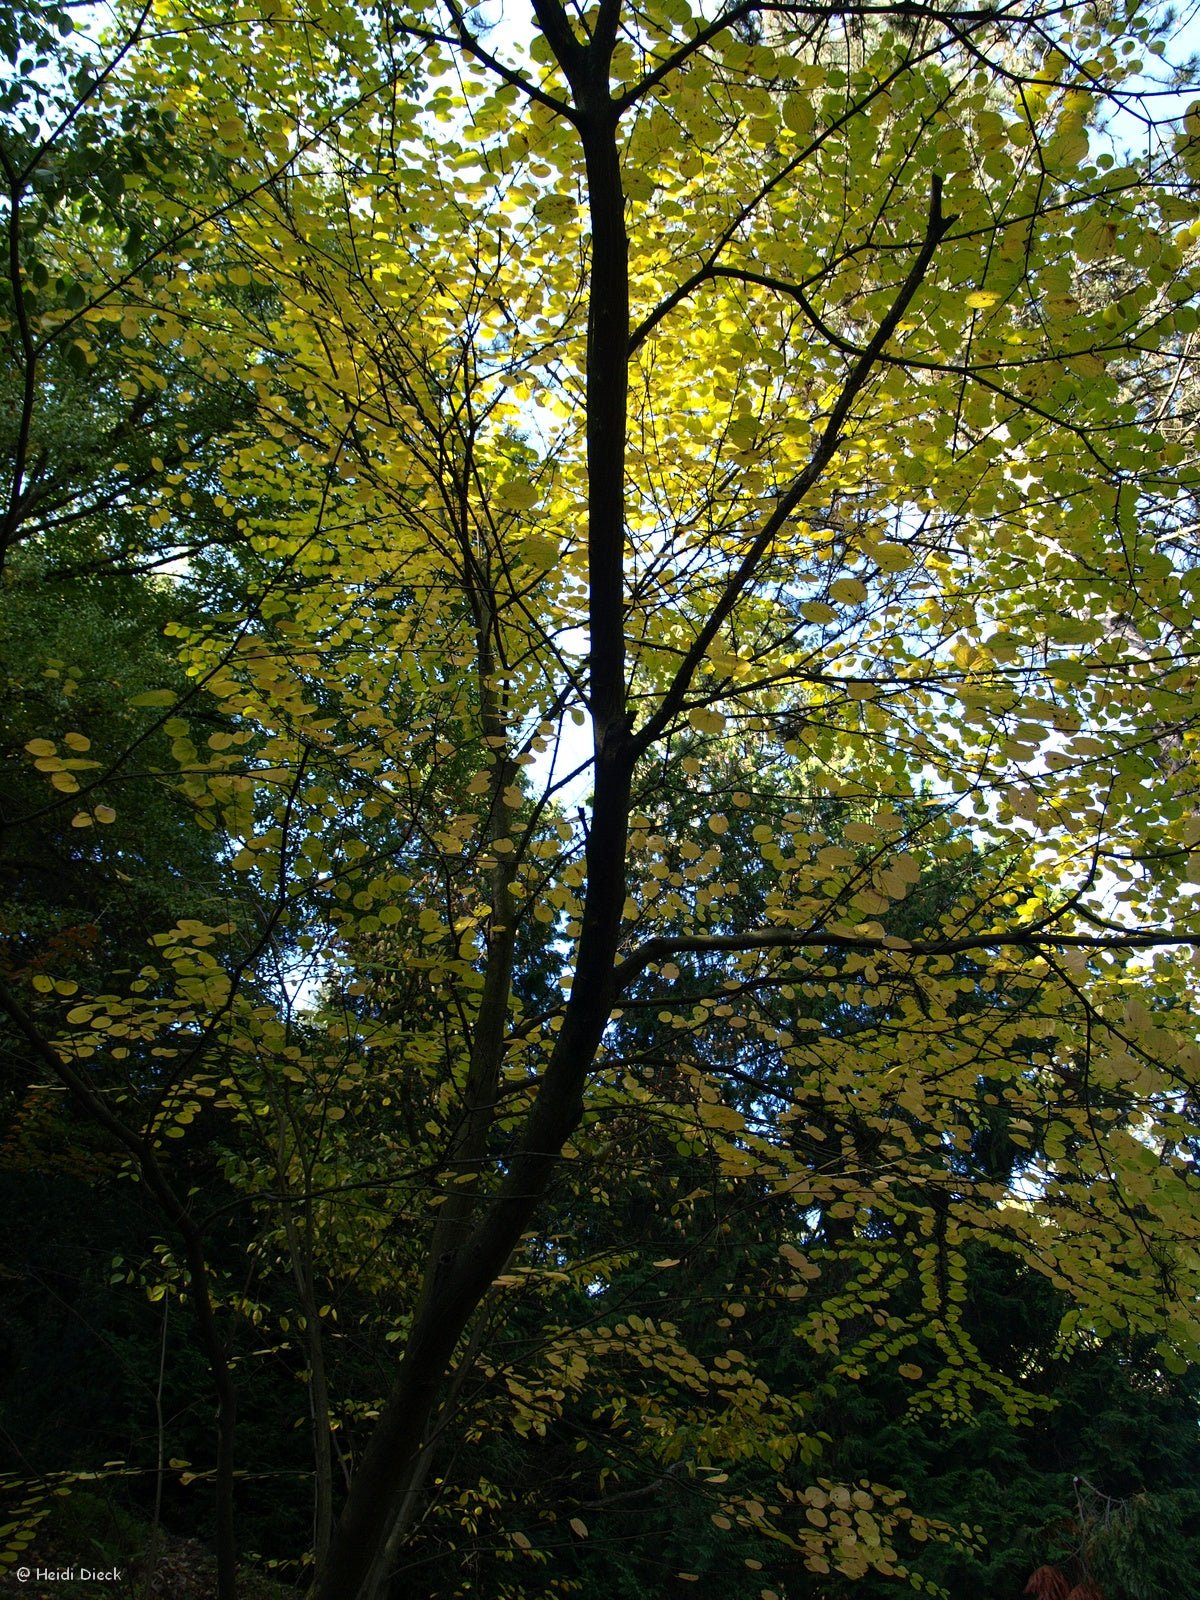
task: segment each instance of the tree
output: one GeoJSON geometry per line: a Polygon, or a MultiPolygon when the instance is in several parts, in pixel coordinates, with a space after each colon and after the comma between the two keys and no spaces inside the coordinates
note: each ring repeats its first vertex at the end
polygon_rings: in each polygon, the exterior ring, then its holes
{"type": "MultiPolygon", "coordinates": [[[[147,100],[172,117],[170,146],[125,179],[130,202],[163,225],[136,241],[136,272],[90,256],[81,312],[37,308],[34,255],[79,262],[83,203],[66,194],[31,240],[23,182],[10,176],[11,347],[29,431],[56,391],[36,341],[73,341],[79,320],[129,322],[131,396],[191,362],[215,391],[253,386],[215,464],[162,457],[138,503],[170,536],[203,487],[234,548],[211,562],[222,607],[173,629],[189,684],[138,696],[174,751],[170,780],[248,886],[256,920],[182,918],[160,932],[162,988],[78,999],[6,991],[3,1005],[28,1045],[139,1164],[190,1247],[184,1275],[205,1318],[204,1228],[166,1176],[205,1099],[235,1128],[270,1127],[257,1183],[283,1234],[364,1182],[400,1217],[432,1214],[419,1266],[398,1256],[400,1358],[316,1582],[321,1600],[386,1589],[507,1277],[546,1264],[539,1220],[594,1117],[650,1094],[660,1126],[685,1118],[670,1155],[706,1160],[704,1183],[818,1217],[838,1266],[811,1317],[837,1349],[895,1359],[925,1340],[930,1394],[952,1414],[997,1387],[962,1321],[967,1249],[1014,1251],[1072,1298],[1067,1330],[1150,1332],[1175,1364],[1195,1352],[1193,873],[1194,605],[1186,371],[1194,311],[1194,129],[1154,122],[1138,78],[1165,41],[1154,18],[1065,8],[727,7],[709,19],[675,4],[579,9],[538,0],[530,40],[493,38],[459,9],[164,8],[133,27],[96,103],[109,116],[147,100]],[[617,1064],[624,1006],[706,1046],[685,1077],[639,1091],[617,1064]],[[372,959],[406,967],[416,1013],[365,1025],[352,1000],[372,959]],[[950,907],[892,932],[893,908],[970,850],[986,862],[950,907]],[[996,1119],[1034,1154],[1015,1194],[1004,1175],[952,1159],[996,1119]],[[735,916],[724,843],[744,811],[763,887],[755,923],[735,916]],[[146,1066],[118,1121],[102,1099],[114,1020],[146,1066]],[[380,1060],[428,1115],[419,1129],[371,1085],[380,1060]],[[304,963],[327,997],[301,1026],[293,996],[304,963]],[[1120,114],[1149,119],[1148,154],[1123,154],[1120,114]],[[572,760],[587,768],[582,819],[560,801],[572,760]],[[817,994],[856,1025],[824,1030],[805,1006],[817,994]]],[[[899,1569],[888,1528],[859,1538],[850,1511],[801,1527],[761,1506],[746,1516],[819,1572],[899,1569]]],[[[314,1372],[322,1352],[314,1227],[292,1253],[314,1372]]],[[[34,738],[25,747],[59,789],[68,758],[34,738]]],[[[232,1588],[230,1446],[226,1436],[223,1586],[232,1588]]],[[[130,746],[95,750],[102,784],[130,746]]]]}

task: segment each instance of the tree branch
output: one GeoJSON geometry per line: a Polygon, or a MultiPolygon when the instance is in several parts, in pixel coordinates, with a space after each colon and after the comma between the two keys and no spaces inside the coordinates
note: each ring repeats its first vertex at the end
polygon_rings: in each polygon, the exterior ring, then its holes
{"type": "Polygon", "coordinates": [[[877,361],[925,277],[939,243],[955,219],[944,217],[941,207],[942,179],[934,174],[926,229],[918,253],[888,312],[882,318],[871,341],[861,353],[846,380],[809,463],[777,503],[727,585],[677,671],[656,712],[638,732],[633,743],[638,756],[652,745],[682,708],[692,680],[716,636],[753,577],[771,544],[817,481],[836,452],[853,403],[866,384],[877,361]]]}
{"type": "Polygon", "coordinates": [[[1175,933],[1162,930],[1139,930],[1100,936],[1055,933],[1042,926],[915,943],[889,935],[873,936],[767,927],[738,934],[655,936],[645,941],[615,969],[619,992],[623,992],[648,966],[662,959],[684,953],[745,953],[757,950],[839,949],[879,954],[894,954],[920,959],[1006,948],[1014,948],[1035,952],[1042,949],[1127,950],[1178,947],[1200,949],[1200,934],[1175,933]]]}

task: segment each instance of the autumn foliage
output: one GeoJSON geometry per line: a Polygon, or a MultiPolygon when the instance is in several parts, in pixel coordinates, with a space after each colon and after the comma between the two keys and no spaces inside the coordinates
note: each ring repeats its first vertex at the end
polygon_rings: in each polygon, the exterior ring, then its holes
{"type": "MultiPolygon", "coordinates": [[[[259,1479],[245,1467],[247,1395],[270,1391],[304,1460],[262,1467],[291,1481],[309,1545],[286,1574],[320,1600],[573,1592],[629,1507],[685,1487],[711,1541],[695,1556],[649,1540],[657,1593],[722,1572],[816,1596],[845,1582],[937,1588],[926,1565],[979,1549],[981,1524],[918,1505],[870,1466],[839,1476],[836,1397],[882,1384],[891,1414],[956,1428],[985,1413],[1017,1429],[1043,1416],[1047,1364],[1123,1340],[1151,1392],[1183,1379],[1198,1352],[1200,1083],[1196,395],[1200,131],[1163,15],[1129,7],[536,3],[519,21],[441,4],[155,1],[74,38],[65,11],[34,4],[1,26],[5,263],[0,314],[4,390],[2,979],[5,1166],[137,1194],[134,1244],[104,1239],[109,1285],[161,1319],[153,1450],[155,1526],[174,1489],[204,1485],[223,1600],[234,1595],[259,1479]],[[988,1355],[974,1302],[984,1274],[1002,1269],[1050,1297],[1054,1350],[1009,1361],[988,1355]],[[191,1460],[169,1448],[167,1349],[183,1337],[217,1425],[191,1460]]],[[[1028,1578],[1033,1600],[1118,1600],[1057,1560],[1028,1578]]],[[[32,1539],[38,1475],[17,1475],[10,1559],[32,1539]]]]}

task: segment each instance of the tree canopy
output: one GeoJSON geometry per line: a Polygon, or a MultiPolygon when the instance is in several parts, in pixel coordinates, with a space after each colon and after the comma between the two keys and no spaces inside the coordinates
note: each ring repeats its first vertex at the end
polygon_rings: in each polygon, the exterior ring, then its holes
{"type": "MultiPolygon", "coordinates": [[[[258,1480],[284,1475],[292,1520],[254,1535],[317,1600],[574,1592],[589,1585],[817,1597],[942,1584],[976,1555],[987,1494],[913,1463],[956,1430],[1022,1439],[1073,1398],[1061,1363],[1120,1372],[1136,1412],[1191,1403],[1198,1320],[1196,948],[1200,948],[1196,486],[1200,126],[1169,14],[1129,5],[534,3],[530,17],[430,4],[153,0],[76,36],[66,9],[28,3],[0,26],[3,416],[1,909],[5,1164],[57,1216],[67,1183],[98,1185],[97,1241],[146,1368],[145,1305],[162,1309],[156,1436],[134,1434],[120,1468],[210,1496],[221,1600],[234,1596],[258,1480]],[[172,1338],[218,1419],[174,1448],[162,1402],[172,1338]],[[666,1497],[689,1536],[620,1554],[640,1509],[666,1497]],[[284,1415],[308,1439],[295,1470],[238,1418],[284,1415]],[[1046,1325],[997,1344],[978,1308],[1035,1302],[1046,1325]]],[[[1174,1481],[1095,1483],[1091,1456],[1060,1527],[1042,1530],[1041,1587],[1119,1600],[1174,1481]]],[[[36,1540],[44,1487],[105,1465],[77,1450],[16,1471],[10,1559],[36,1540]]],[[[978,1449],[988,1473],[1012,1443],[978,1449]]]]}

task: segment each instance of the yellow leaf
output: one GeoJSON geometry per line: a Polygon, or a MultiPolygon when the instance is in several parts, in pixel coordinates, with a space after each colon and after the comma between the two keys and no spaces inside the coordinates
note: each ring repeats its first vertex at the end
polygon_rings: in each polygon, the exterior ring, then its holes
{"type": "Polygon", "coordinates": [[[696,731],[707,734],[721,733],[725,725],[725,719],[722,714],[708,707],[697,707],[688,713],[688,722],[696,731]]]}
{"type": "Polygon", "coordinates": [[[882,572],[893,573],[904,569],[914,564],[915,557],[905,546],[891,541],[885,541],[870,547],[870,554],[882,572]]]}
{"type": "Polygon", "coordinates": [[[525,510],[533,506],[539,498],[539,492],[535,484],[527,480],[514,480],[500,486],[496,493],[496,499],[502,508],[514,510],[525,510]]]}
{"type": "Polygon", "coordinates": [[[586,1524],[578,1517],[572,1517],[569,1522],[569,1526],[578,1538],[583,1539],[588,1538],[588,1529],[586,1524]]]}
{"type": "Polygon", "coordinates": [[[801,93],[788,95],[783,108],[783,120],[788,129],[802,137],[806,136],[813,130],[815,121],[811,95],[801,93]]]}
{"type": "Polygon", "coordinates": [[[877,830],[870,824],[858,822],[851,822],[845,826],[843,831],[846,838],[853,843],[870,844],[875,842],[878,838],[877,830]]]}
{"type": "Polygon", "coordinates": [[[521,541],[519,548],[520,557],[527,565],[541,571],[549,571],[556,567],[561,557],[561,548],[557,538],[544,534],[532,534],[521,541]]]}

